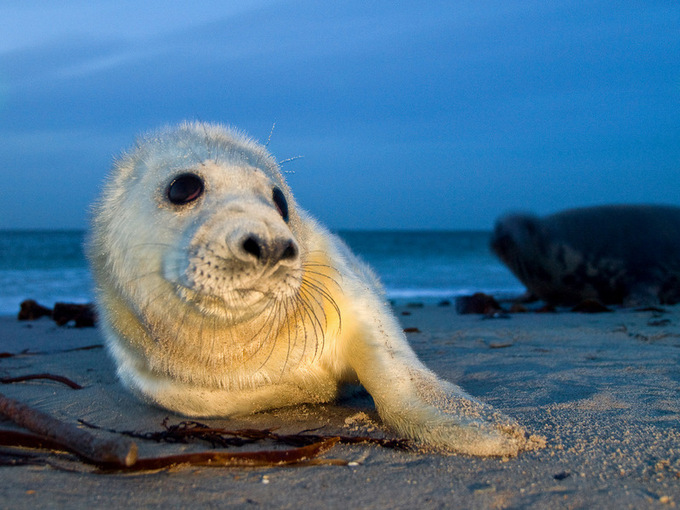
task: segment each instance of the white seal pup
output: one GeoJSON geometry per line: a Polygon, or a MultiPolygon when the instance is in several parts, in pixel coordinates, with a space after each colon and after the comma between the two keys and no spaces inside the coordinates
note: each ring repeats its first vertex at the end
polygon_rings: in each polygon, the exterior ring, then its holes
{"type": "Polygon", "coordinates": [[[262,147],[237,132],[212,124],[189,123],[150,134],[139,140],[135,148],[118,160],[96,207],[88,250],[97,289],[97,301],[108,348],[117,364],[120,380],[145,401],[188,416],[233,416],[290,405],[333,401],[344,383],[360,383],[369,392],[384,423],[398,433],[435,449],[478,455],[514,455],[529,445],[524,432],[517,424],[429,371],[413,353],[372,272],[351,253],[347,246],[298,207],[272,156],[262,147]]]}

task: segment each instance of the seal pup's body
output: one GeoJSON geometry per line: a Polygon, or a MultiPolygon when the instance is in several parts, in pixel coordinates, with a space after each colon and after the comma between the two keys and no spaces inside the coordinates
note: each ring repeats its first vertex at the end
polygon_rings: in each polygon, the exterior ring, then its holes
{"type": "Polygon", "coordinates": [[[648,304],[672,304],[680,302],[680,208],[671,206],[633,205],[609,205],[568,210],[541,218],[528,214],[510,214],[498,220],[491,241],[491,248],[533,295],[550,304],[568,306],[576,305],[588,299],[596,299],[605,304],[636,306],[648,304]]]}
{"type": "Polygon", "coordinates": [[[417,358],[385,301],[378,281],[338,238],[324,229],[296,205],[274,159],[259,145],[239,134],[216,125],[194,123],[154,133],[139,141],[137,147],[118,161],[96,208],[89,250],[105,337],[123,383],[146,401],[189,416],[231,416],[302,403],[331,402],[345,383],[360,383],[371,394],[382,420],[397,432],[433,448],[479,455],[514,455],[527,445],[523,431],[511,420],[434,375],[417,358]]]}

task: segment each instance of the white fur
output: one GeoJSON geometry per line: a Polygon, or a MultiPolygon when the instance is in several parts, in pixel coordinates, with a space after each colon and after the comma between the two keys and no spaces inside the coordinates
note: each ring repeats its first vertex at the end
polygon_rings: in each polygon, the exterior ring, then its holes
{"type": "Polygon", "coordinates": [[[117,163],[97,206],[89,250],[98,290],[97,294],[107,345],[118,366],[119,377],[135,394],[152,403],[189,416],[230,416],[295,404],[332,401],[343,384],[359,382],[371,395],[384,422],[400,434],[437,449],[480,455],[513,455],[527,446],[524,433],[518,425],[453,385],[439,379],[418,360],[385,300],[376,276],[342,242],[298,208],[272,157],[260,146],[237,133],[215,125],[193,123],[150,134],[117,163]],[[289,238],[299,252],[297,256],[270,263],[256,263],[241,249],[243,237],[253,234],[267,243],[289,238]],[[178,208],[167,201],[166,190],[170,180],[183,172],[195,172],[205,180],[205,193],[193,203],[178,208]],[[286,224],[270,199],[274,185],[284,192],[291,215],[286,224]]]}

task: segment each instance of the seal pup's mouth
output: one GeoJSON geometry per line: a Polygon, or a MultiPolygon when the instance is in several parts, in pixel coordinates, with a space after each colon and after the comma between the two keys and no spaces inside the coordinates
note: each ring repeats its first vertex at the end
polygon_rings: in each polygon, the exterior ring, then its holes
{"type": "Polygon", "coordinates": [[[247,321],[271,308],[272,303],[283,303],[297,299],[303,279],[303,271],[298,244],[291,238],[280,237],[269,240],[252,233],[247,233],[235,241],[228,239],[226,243],[210,243],[191,246],[188,252],[181,253],[179,264],[184,269],[180,271],[165,271],[167,280],[172,284],[178,297],[187,303],[197,307],[204,313],[209,313],[233,323],[247,321]]]}

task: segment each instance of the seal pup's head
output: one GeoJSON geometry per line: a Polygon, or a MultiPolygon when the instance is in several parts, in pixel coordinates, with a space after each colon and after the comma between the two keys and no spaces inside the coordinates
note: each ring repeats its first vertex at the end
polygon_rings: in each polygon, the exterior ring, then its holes
{"type": "Polygon", "coordinates": [[[163,300],[159,294],[169,292],[205,313],[216,315],[225,320],[238,322],[260,312],[269,300],[290,297],[296,293],[301,277],[301,254],[297,234],[300,222],[295,203],[274,159],[259,145],[237,132],[214,125],[186,123],[179,127],[152,133],[139,140],[136,147],[117,162],[110,180],[96,209],[94,235],[93,263],[99,274],[117,287],[122,294],[134,294],[132,301],[151,306],[152,300],[163,300]]]}

